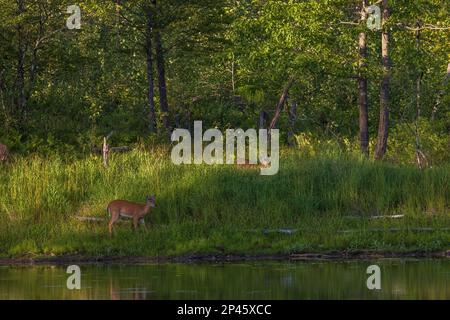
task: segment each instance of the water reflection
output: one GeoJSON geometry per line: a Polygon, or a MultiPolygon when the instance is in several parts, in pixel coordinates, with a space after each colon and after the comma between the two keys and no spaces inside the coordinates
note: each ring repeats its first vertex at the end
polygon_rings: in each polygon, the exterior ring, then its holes
{"type": "Polygon", "coordinates": [[[0,299],[133,299],[137,300],[152,299],[450,299],[450,259],[434,260],[397,260],[338,262],[261,262],[230,264],[179,264],[125,265],[81,265],[81,290],[67,290],[66,285],[67,275],[65,266],[34,266],[0,267],[0,299]],[[367,275],[366,268],[372,264],[378,264],[381,269],[381,290],[368,290],[366,286],[367,275]]]}

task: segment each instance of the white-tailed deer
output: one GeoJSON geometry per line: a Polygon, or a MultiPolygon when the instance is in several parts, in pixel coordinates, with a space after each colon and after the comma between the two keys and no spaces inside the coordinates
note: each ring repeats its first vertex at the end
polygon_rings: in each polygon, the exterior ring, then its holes
{"type": "Polygon", "coordinates": [[[4,162],[4,161],[8,160],[9,154],[8,148],[4,145],[0,143],[0,162],[4,162]]]}
{"type": "Polygon", "coordinates": [[[252,169],[267,168],[269,164],[269,162],[265,159],[258,164],[251,164],[246,158],[245,163],[237,163],[236,166],[237,168],[242,169],[252,169]]]}
{"type": "Polygon", "coordinates": [[[152,207],[156,207],[156,196],[147,196],[146,200],[146,204],[139,204],[131,202],[124,200],[114,200],[108,204],[107,210],[110,215],[109,228],[109,232],[112,236],[112,229],[115,222],[122,218],[128,218],[132,219],[132,224],[135,230],[137,229],[139,223],[145,227],[144,216],[149,213],[149,212],[152,207]]]}

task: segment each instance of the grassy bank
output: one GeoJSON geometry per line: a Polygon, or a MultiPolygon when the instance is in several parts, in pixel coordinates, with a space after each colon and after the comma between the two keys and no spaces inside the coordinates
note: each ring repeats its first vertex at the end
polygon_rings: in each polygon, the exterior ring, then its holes
{"type": "Polygon", "coordinates": [[[108,169],[104,169],[99,158],[94,157],[78,160],[44,159],[37,157],[20,158],[5,166],[0,166],[0,255],[5,258],[26,255],[61,255],[65,254],[100,255],[179,255],[189,253],[242,253],[259,254],[369,249],[394,251],[433,250],[447,250],[450,245],[450,208],[450,166],[421,170],[415,168],[368,161],[348,156],[326,155],[310,157],[291,152],[281,155],[279,174],[272,176],[260,176],[257,170],[239,169],[234,166],[176,166],[171,163],[169,155],[162,151],[144,152],[136,151],[130,154],[114,156],[108,169]],[[107,217],[105,208],[110,199],[121,198],[143,202],[146,194],[157,194],[157,208],[150,214],[154,225],[149,232],[133,233],[129,223],[118,224],[114,238],[109,239],[106,223],[79,222],[74,216],[107,217]],[[369,216],[403,214],[402,219],[369,219],[369,216]],[[280,228],[297,229],[291,234],[264,231],[280,228]]]}

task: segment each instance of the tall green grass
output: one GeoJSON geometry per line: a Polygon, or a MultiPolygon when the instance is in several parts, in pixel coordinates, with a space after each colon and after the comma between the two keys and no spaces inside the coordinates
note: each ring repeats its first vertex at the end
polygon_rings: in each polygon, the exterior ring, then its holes
{"type": "Polygon", "coordinates": [[[146,255],[170,255],[174,254],[228,252],[262,253],[346,249],[413,250],[437,250],[449,248],[450,233],[442,228],[450,226],[450,166],[445,166],[421,171],[413,167],[376,163],[350,156],[327,155],[305,156],[295,152],[282,154],[279,174],[272,176],[260,176],[258,170],[237,168],[232,165],[192,165],[174,166],[167,152],[159,150],[150,152],[136,151],[128,154],[112,156],[109,168],[104,169],[98,156],[75,160],[35,157],[19,158],[7,165],[0,166],[0,254],[4,256],[31,254],[146,255]],[[149,232],[133,233],[130,224],[117,225],[115,237],[109,239],[106,223],[92,223],[76,221],[75,216],[93,216],[107,218],[106,207],[109,201],[120,198],[143,203],[146,194],[157,194],[157,206],[146,220],[154,223],[149,232]],[[405,218],[397,220],[369,220],[370,215],[405,214],[405,218]],[[275,233],[264,234],[263,229],[294,228],[297,232],[291,235],[275,233]],[[420,232],[411,231],[417,227],[431,227],[436,231],[420,232]],[[399,232],[388,232],[391,227],[405,229],[399,232]],[[374,228],[387,230],[374,233],[374,228]]]}

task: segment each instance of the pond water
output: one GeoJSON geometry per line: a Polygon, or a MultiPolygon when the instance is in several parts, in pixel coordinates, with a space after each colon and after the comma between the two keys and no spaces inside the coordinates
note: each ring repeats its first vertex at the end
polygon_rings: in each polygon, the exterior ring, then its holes
{"type": "Polygon", "coordinates": [[[374,261],[262,262],[211,264],[110,264],[80,265],[81,273],[81,289],[68,290],[66,285],[67,279],[70,275],[66,273],[67,266],[0,266],[0,299],[450,299],[450,259],[386,260],[374,261]],[[366,273],[367,266],[377,264],[381,270],[381,290],[369,290],[365,284],[370,275],[366,273]]]}

